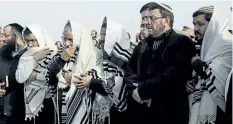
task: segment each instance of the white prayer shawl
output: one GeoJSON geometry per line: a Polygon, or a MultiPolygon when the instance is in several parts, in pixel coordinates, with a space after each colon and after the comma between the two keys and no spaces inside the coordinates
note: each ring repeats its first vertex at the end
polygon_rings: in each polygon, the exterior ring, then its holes
{"type": "Polygon", "coordinates": [[[104,45],[103,64],[103,69],[104,77],[102,78],[103,82],[102,84],[104,88],[107,93],[107,96],[104,96],[98,93],[96,93],[92,109],[93,109],[92,118],[92,123],[95,124],[106,124],[106,122],[105,122],[107,118],[109,119],[107,123],[111,124],[110,123],[110,110],[112,106],[116,107],[119,111],[123,111],[127,109],[126,96],[127,92],[126,91],[126,86],[123,81],[124,71],[126,65],[131,56],[130,50],[130,40],[126,31],[122,24],[123,23],[117,23],[110,20],[107,20],[107,27],[105,41],[104,45]]]}
{"type": "MultiPolygon", "coordinates": [[[[218,105],[224,112],[226,106],[224,96],[225,98],[225,85],[227,78],[227,77],[231,70],[232,66],[232,35],[228,32],[227,28],[228,24],[228,20],[225,18],[220,16],[223,14],[216,8],[214,8],[214,12],[207,28],[203,41],[201,49],[201,59],[205,61],[209,66],[211,70],[207,70],[207,73],[212,73],[213,75],[207,80],[200,80],[196,87],[194,88],[199,89],[201,85],[205,84],[210,87],[203,91],[203,93],[201,97],[201,101],[196,103],[192,105],[190,105],[191,112],[191,116],[189,124],[199,124],[205,122],[209,122],[213,123],[216,121],[216,117],[217,107],[218,105]],[[209,84],[210,80],[214,80],[213,85],[209,84]],[[214,79],[212,78],[215,77],[214,79]]],[[[193,99],[193,95],[194,94],[190,95],[190,101],[194,100],[193,99]]]]}
{"type": "Polygon", "coordinates": [[[44,99],[48,94],[49,90],[48,85],[46,82],[46,78],[45,77],[47,72],[47,68],[49,64],[51,61],[51,59],[56,51],[56,47],[52,39],[44,28],[39,25],[27,25],[24,29],[29,28],[29,30],[33,33],[37,40],[39,44],[39,47],[35,47],[29,48],[28,49],[22,56],[19,61],[19,62],[15,76],[16,76],[16,80],[20,83],[24,83],[25,84],[24,89],[24,95],[26,110],[26,120],[34,118],[43,107],[43,103],[44,99]],[[49,55],[44,59],[39,62],[36,62],[33,57],[33,54],[44,48],[44,47],[48,47],[51,48],[49,49],[55,51],[50,55],[49,55]],[[33,71],[37,72],[35,80],[31,82],[27,82],[30,76],[33,71]]]}
{"type": "MultiPolygon", "coordinates": [[[[69,86],[68,82],[67,84],[63,74],[64,71],[68,71],[71,70],[71,71],[75,70],[75,66],[78,56],[79,55],[74,55],[68,63],[66,63],[62,70],[57,74],[58,80],[59,78],[58,88],[63,89],[67,88],[69,86]]],[[[80,25],[75,23],[75,22],[68,20],[67,24],[70,24],[71,26],[72,34],[73,38],[73,42],[79,49],[80,47],[80,43],[83,37],[82,38],[83,27],[80,25]]],[[[76,51],[76,54],[78,54],[77,52],[79,51],[76,51]]]]}
{"type": "Polygon", "coordinates": [[[225,92],[225,103],[227,100],[227,96],[229,88],[229,87],[233,87],[230,85],[231,78],[233,74],[233,68],[228,76],[226,83],[225,92]]]}
{"type": "Polygon", "coordinates": [[[89,98],[90,93],[88,88],[77,88],[74,83],[73,85],[74,75],[78,75],[87,73],[92,69],[96,67],[98,61],[100,61],[101,57],[96,54],[96,49],[94,45],[91,37],[87,30],[83,27],[81,25],[78,33],[80,33],[81,34],[79,39],[80,44],[77,61],[74,66],[75,70],[73,70],[73,73],[70,88],[66,96],[67,114],[66,124],[80,124],[85,122],[88,121],[88,115],[90,115],[91,108],[90,104],[91,100],[89,98]]]}
{"type": "MultiPolygon", "coordinates": [[[[82,42],[81,40],[81,45],[80,49],[79,56],[76,68],[76,74],[80,74],[85,73],[92,75],[93,78],[98,79],[103,81],[103,86],[108,95],[105,97],[97,93],[93,102],[91,97],[92,93],[92,90],[88,88],[78,89],[74,87],[69,90],[72,92],[74,92],[72,97],[70,97],[70,101],[68,105],[67,120],[67,124],[82,124],[91,122],[99,124],[105,122],[106,117],[110,117],[110,109],[113,104],[121,111],[125,110],[127,106],[126,105],[126,100],[124,96],[126,95],[125,89],[125,85],[123,85],[123,71],[120,66],[115,63],[110,62],[113,60],[103,60],[103,53],[97,49],[93,48],[94,44],[88,40],[90,42],[82,42]],[[92,109],[92,114],[90,113],[92,109]]],[[[112,23],[108,22],[108,26],[105,39],[104,50],[106,51],[106,55],[113,59],[119,58],[119,62],[121,58],[127,62],[130,56],[130,55],[127,51],[130,47],[130,42],[127,34],[125,30],[123,29],[122,24],[112,23]]]]}
{"type": "MultiPolygon", "coordinates": [[[[90,39],[86,38],[86,29],[82,26],[72,21],[68,20],[67,24],[65,25],[70,24],[71,26],[72,33],[73,39],[73,43],[77,46],[77,50],[75,52],[74,56],[72,56],[70,60],[66,63],[61,71],[57,74],[58,82],[58,89],[62,89],[62,101],[59,101],[58,99],[58,95],[57,97],[55,101],[56,101],[56,110],[58,114],[58,122],[65,123],[66,123],[67,113],[67,109],[69,100],[73,93],[72,90],[75,88],[73,84],[69,85],[71,84],[67,83],[64,77],[64,73],[67,71],[71,71],[72,75],[76,72],[76,66],[79,60],[78,59],[80,49],[81,41],[85,42],[85,41],[90,39]],[[65,89],[69,86],[70,86],[70,90],[69,92],[65,92],[65,89]],[[61,102],[62,102],[62,106],[63,107],[59,108],[58,103],[61,102]],[[61,115],[59,112],[61,108],[61,115]],[[64,96],[66,97],[63,97],[64,96]],[[61,117],[61,120],[60,118],[61,117]]],[[[88,48],[86,47],[88,51],[91,47],[88,48]]],[[[57,89],[57,96],[59,91],[57,89]]]]}

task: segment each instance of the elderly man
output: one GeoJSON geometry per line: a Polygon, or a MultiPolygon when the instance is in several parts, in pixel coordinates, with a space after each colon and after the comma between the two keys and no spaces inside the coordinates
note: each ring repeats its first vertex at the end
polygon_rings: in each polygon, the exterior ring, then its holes
{"type": "Polygon", "coordinates": [[[223,117],[225,110],[226,106],[225,101],[225,85],[227,81],[228,74],[230,73],[232,66],[232,36],[229,32],[227,28],[228,23],[227,18],[223,16],[220,12],[218,8],[211,6],[206,6],[208,7],[203,7],[199,9],[193,13],[193,19],[194,29],[197,41],[201,46],[200,58],[198,55],[192,59],[192,65],[198,77],[196,82],[189,86],[193,86],[193,90],[190,91],[191,95],[190,96],[190,106],[191,116],[189,124],[209,123],[214,124],[223,124],[223,117]]]}
{"type": "Polygon", "coordinates": [[[125,74],[125,78],[127,85],[129,98],[128,96],[128,104],[130,115],[129,119],[129,123],[140,124],[144,123],[149,124],[170,124],[174,123],[181,124],[187,124],[189,116],[188,105],[188,95],[185,90],[185,86],[186,82],[192,75],[191,63],[191,59],[195,54],[195,48],[193,43],[191,39],[185,35],[177,34],[173,29],[173,24],[174,16],[170,7],[164,4],[156,3],[151,6],[148,10],[147,23],[147,27],[151,34],[145,39],[135,48],[131,58],[126,69],[125,74]]]}
{"type": "Polygon", "coordinates": [[[0,49],[0,76],[1,82],[5,82],[5,86],[3,87],[6,91],[5,94],[1,94],[0,103],[0,123],[3,124],[9,124],[24,123],[25,112],[24,101],[23,84],[19,84],[16,80],[15,78],[15,74],[17,67],[19,59],[21,56],[26,50],[26,46],[24,42],[22,37],[22,33],[23,27],[18,24],[14,23],[8,25],[4,27],[4,31],[3,33],[5,37],[5,39],[6,45],[0,49]]]}

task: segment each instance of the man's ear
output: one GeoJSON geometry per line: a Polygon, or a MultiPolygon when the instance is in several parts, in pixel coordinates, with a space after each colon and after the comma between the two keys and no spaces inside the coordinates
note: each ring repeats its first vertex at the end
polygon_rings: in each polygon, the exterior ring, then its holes
{"type": "Polygon", "coordinates": [[[168,25],[170,25],[170,17],[168,16],[164,18],[166,19],[165,20],[168,25]]]}

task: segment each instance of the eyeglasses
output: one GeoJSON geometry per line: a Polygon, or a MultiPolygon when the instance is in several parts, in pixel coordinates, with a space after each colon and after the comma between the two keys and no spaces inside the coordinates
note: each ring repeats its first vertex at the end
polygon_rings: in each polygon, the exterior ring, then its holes
{"type": "Polygon", "coordinates": [[[152,16],[148,16],[147,19],[154,20],[156,20],[162,18],[164,17],[158,17],[152,16]]]}

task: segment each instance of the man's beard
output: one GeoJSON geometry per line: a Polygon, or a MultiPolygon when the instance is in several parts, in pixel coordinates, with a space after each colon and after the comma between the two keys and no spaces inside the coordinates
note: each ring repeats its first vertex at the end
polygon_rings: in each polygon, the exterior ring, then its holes
{"type": "Polygon", "coordinates": [[[203,41],[203,38],[202,34],[196,31],[195,33],[196,37],[195,39],[197,42],[197,44],[201,45],[203,41]],[[199,38],[199,40],[197,35],[201,36],[202,38],[199,38]]]}
{"type": "Polygon", "coordinates": [[[7,59],[12,59],[13,55],[12,53],[16,50],[16,41],[14,39],[10,39],[12,40],[9,40],[5,46],[4,45],[5,49],[3,53],[3,57],[7,59]]]}
{"type": "Polygon", "coordinates": [[[13,39],[8,40],[6,44],[7,49],[9,50],[7,51],[13,51],[11,52],[15,51],[16,47],[16,39],[12,38],[13,39]]]}
{"type": "Polygon", "coordinates": [[[153,34],[151,36],[154,38],[156,38],[162,35],[164,31],[164,26],[162,25],[156,28],[158,29],[154,30],[153,29],[153,34]]]}

